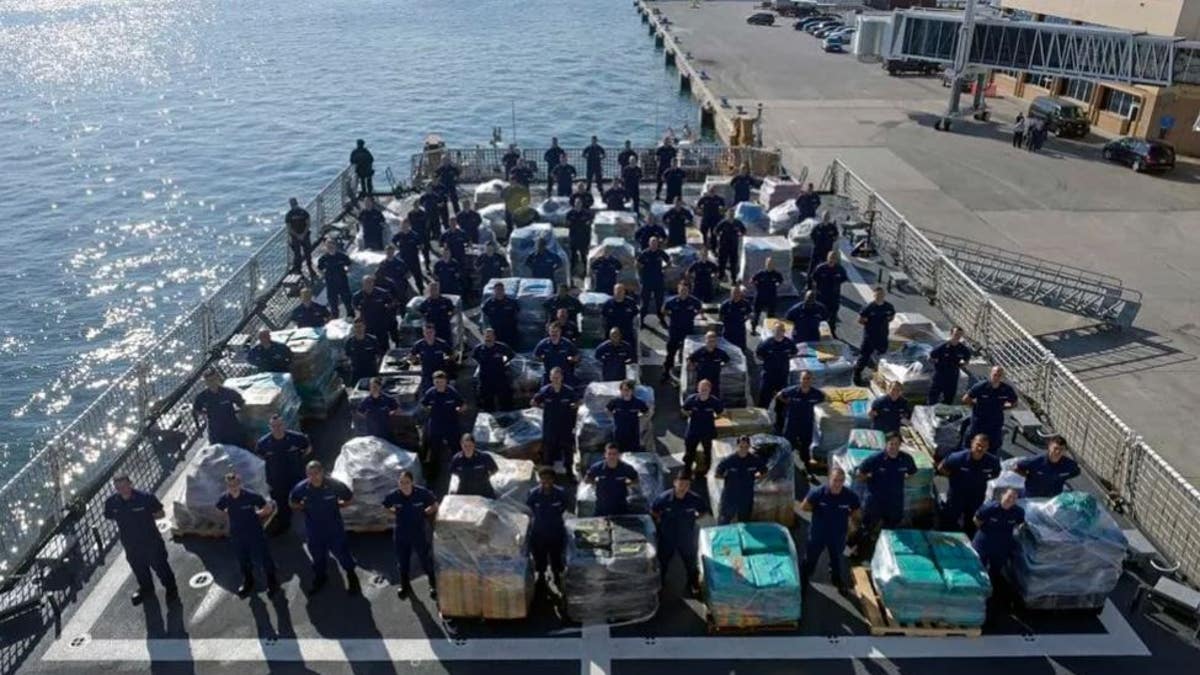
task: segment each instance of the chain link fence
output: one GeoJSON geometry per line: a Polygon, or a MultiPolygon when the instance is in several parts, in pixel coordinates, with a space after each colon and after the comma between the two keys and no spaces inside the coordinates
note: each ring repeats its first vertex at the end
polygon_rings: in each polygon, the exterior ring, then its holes
{"type": "Polygon", "coordinates": [[[1029,404],[1055,431],[1067,437],[1077,458],[1127,511],[1137,525],[1167,558],[1180,564],[1180,572],[1191,580],[1200,580],[1200,493],[1169,465],[1052,354],[947,257],[933,243],[839,159],[825,173],[821,189],[847,198],[857,207],[864,221],[873,223],[871,235],[876,248],[911,279],[954,324],[961,325],[990,361],[1005,368],[1009,379],[1029,404]]]}

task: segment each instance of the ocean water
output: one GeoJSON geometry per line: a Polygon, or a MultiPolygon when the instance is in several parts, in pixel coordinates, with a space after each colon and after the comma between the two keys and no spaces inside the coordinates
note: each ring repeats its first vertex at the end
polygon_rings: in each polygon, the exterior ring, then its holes
{"type": "Polygon", "coordinates": [[[440,133],[452,147],[487,143],[493,127],[504,127],[504,141],[517,140],[522,146],[543,148],[553,134],[565,145],[583,145],[593,133],[611,148],[627,138],[649,144],[667,128],[697,123],[694,104],[682,95],[628,0],[2,0],[0,9],[0,383],[0,481],[23,461],[33,447],[84,408],[155,336],[217,284],[279,223],[288,198],[312,196],[346,161],[355,138],[366,138],[377,159],[377,179],[388,165],[400,173],[427,133],[440,133]]]}

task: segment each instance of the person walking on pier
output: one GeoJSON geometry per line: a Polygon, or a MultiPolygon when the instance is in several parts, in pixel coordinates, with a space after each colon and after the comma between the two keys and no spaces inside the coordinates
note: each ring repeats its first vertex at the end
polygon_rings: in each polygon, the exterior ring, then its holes
{"type": "Polygon", "coordinates": [[[619,173],[619,177],[624,190],[631,201],[634,213],[640,215],[640,184],[643,177],[643,173],[637,158],[636,152],[628,158],[628,162],[622,166],[619,173]]]}
{"type": "Polygon", "coordinates": [[[651,504],[651,514],[658,527],[657,550],[661,578],[664,588],[672,559],[678,554],[685,569],[687,594],[697,598],[700,593],[699,582],[697,520],[709,511],[708,503],[691,490],[692,473],[686,468],[675,475],[672,488],[661,493],[651,504]]]}
{"type": "Polygon", "coordinates": [[[311,217],[307,210],[299,206],[297,199],[291,198],[289,202],[290,208],[285,215],[285,221],[288,231],[290,248],[292,257],[291,272],[301,273],[303,264],[307,266],[310,276],[315,279],[317,275],[312,262],[313,243],[311,237],[311,217]]]}
{"type": "Polygon", "coordinates": [[[337,243],[332,239],[326,239],[324,251],[316,266],[324,273],[326,298],[329,304],[329,309],[334,319],[339,317],[339,305],[344,305],[348,318],[353,318],[354,312],[348,277],[352,262],[347,254],[339,249],[337,243]]]}
{"type": "Polygon", "coordinates": [[[327,571],[328,557],[332,555],[345,572],[347,584],[346,589],[350,595],[361,595],[361,584],[356,572],[357,564],[350,550],[340,510],[350,505],[353,500],[353,491],[343,483],[327,475],[322,464],[314,460],[306,465],[306,478],[295,485],[289,496],[290,508],[304,513],[306,543],[311,561],[313,577],[308,593],[312,596],[322,589],[328,580],[327,571]]]}
{"type": "Polygon", "coordinates": [[[276,567],[267,543],[263,524],[275,511],[276,505],[253,491],[244,489],[239,475],[233,471],[224,475],[226,491],[215,504],[216,509],[223,512],[227,517],[229,537],[235,551],[243,577],[242,583],[236,590],[238,597],[246,598],[255,590],[254,568],[256,564],[262,568],[267,586],[268,597],[274,597],[280,588],[276,573],[276,567]]]}
{"type": "Polygon", "coordinates": [[[163,506],[154,494],[134,489],[130,477],[125,473],[115,475],[112,481],[116,493],[108,497],[104,502],[103,517],[116,523],[120,541],[137,583],[137,588],[130,598],[133,605],[139,605],[154,594],[154,585],[152,573],[157,576],[165,591],[166,599],[176,604],[179,600],[178,588],[161,533],[155,522],[165,516],[163,506]]]}
{"type": "Polygon", "coordinates": [[[839,591],[844,591],[846,587],[844,579],[844,550],[846,545],[849,522],[861,506],[858,495],[845,487],[847,476],[841,467],[834,466],[830,469],[828,485],[815,487],[811,489],[800,505],[801,510],[813,514],[809,528],[804,560],[801,572],[801,584],[804,589],[808,588],[821,554],[825,552],[828,556],[831,580],[839,591]]]}
{"type": "Polygon", "coordinates": [[[825,307],[827,314],[826,319],[832,336],[836,338],[837,334],[838,313],[841,305],[841,287],[849,278],[844,268],[839,261],[839,255],[837,251],[830,251],[824,262],[814,269],[809,279],[809,288],[815,291],[818,302],[825,307]]]}
{"type": "Polygon", "coordinates": [[[397,482],[397,489],[390,492],[383,499],[382,506],[394,514],[393,543],[396,555],[400,579],[397,594],[400,599],[407,599],[411,593],[411,557],[416,554],[430,586],[430,598],[436,599],[436,576],[433,562],[428,522],[437,512],[438,501],[433,492],[426,488],[415,484],[414,474],[408,470],[402,470],[397,482]]]}
{"type": "Polygon", "coordinates": [[[349,160],[350,165],[354,166],[359,185],[359,196],[369,195],[373,194],[373,177],[374,171],[373,166],[374,158],[370,151],[366,148],[364,139],[357,139],[356,148],[351,152],[349,160]]]}
{"type": "Polygon", "coordinates": [[[590,191],[594,180],[598,190],[602,192],[604,187],[603,168],[603,161],[606,156],[606,150],[600,145],[596,136],[591,136],[591,142],[582,152],[586,165],[586,176],[587,186],[590,191]]]}
{"type": "Polygon", "coordinates": [[[544,587],[547,583],[546,573],[548,566],[553,576],[555,585],[561,589],[561,576],[564,569],[563,555],[566,539],[566,532],[563,516],[566,510],[567,498],[565,490],[555,484],[555,474],[553,469],[544,467],[538,471],[539,486],[530,492],[526,500],[526,504],[532,513],[532,522],[530,530],[530,545],[536,577],[535,585],[544,587]]]}
{"type": "Polygon", "coordinates": [[[241,446],[247,441],[247,434],[236,415],[246,405],[244,399],[238,391],[224,386],[222,376],[214,369],[210,368],[202,375],[207,387],[194,398],[192,414],[195,423],[198,428],[202,417],[205,421],[208,443],[213,444],[225,444],[241,446]]]}
{"type": "Polygon", "coordinates": [[[677,151],[672,138],[668,136],[664,138],[661,144],[655,149],[656,165],[656,183],[655,200],[661,199],[662,189],[664,182],[664,173],[673,166],[677,155],[677,151]]]}
{"type": "Polygon", "coordinates": [[[731,291],[731,297],[719,305],[718,314],[722,323],[722,336],[729,342],[744,351],[748,348],[747,343],[746,323],[753,311],[751,303],[744,296],[744,288],[740,285],[734,285],[731,291]]]}
{"type": "Polygon", "coordinates": [[[972,357],[972,351],[962,340],[965,331],[959,326],[954,326],[951,330],[949,339],[931,350],[929,359],[933,367],[933,371],[928,398],[928,405],[934,405],[940,403],[948,405],[955,401],[957,392],[958,380],[961,374],[961,368],[969,362],[972,357]]]}
{"type": "Polygon", "coordinates": [[[553,467],[556,474],[566,473],[566,468],[571,462],[574,450],[573,434],[579,397],[574,388],[564,384],[564,372],[559,368],[555,368],[550,371],[550,383],[542,386],[532,399],[532,405],[543,410],[542,450],[542,464],[553,467]]]}
{"type": "Polygon", "coordinates": [[[304,467],[312,453],[310,439],[301,432],[288,430],[284,421],[280,415],[276,414],[269,419],[269,432],[257,440],[254,453],[264,461],[267,482],[271,499],[275,501],[277,507],[270,527],[274,533],[282,533],[290,530],[291,510],[281,507],[287,504],[291,488],[304,478],[304,467]]]}
{"type": "Polygon", "coordinates": [[[977,433],[987,437],[989,442],[988,449],[993,454],[998,454],[1003,444],[1005,411],[1014,407],[1019,400],[1015,389],[1004,380],[1005,372],[1001,366],[994,366],[990,371],[988,380],[976,384],[969,389],[962,399],[963,404],[970,406],[972,410],[967,436],[974,437],[977,433]]]}
{"type": "Polygon", "coordinates": [[[888,348],[889,325],[896,313],[894,306],[886,300],[886,293],[884,287],[876,286],[873,290],[873,300],[860,310],[858,322],[862,329],[862,338],[859,348],[859,355],[854,367],[852,376],[855,386],[865,386],[863,375],[865,368],[877,369],[876,356],[884,354],[888,348]]]}
{"type": "Polygon", "coordinates": [[[552,194],[554,185],[555,173],[555,169],[561,164],[567,162],[568,158],[566,152],[559,146],[557,137],[552,137],[550,146],[543,155],[547,173],[547,194],[552,194]]]}

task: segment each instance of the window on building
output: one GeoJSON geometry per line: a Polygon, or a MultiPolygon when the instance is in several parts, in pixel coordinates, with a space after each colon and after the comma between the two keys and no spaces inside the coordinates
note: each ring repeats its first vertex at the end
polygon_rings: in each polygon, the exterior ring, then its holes
{"type": "Polygon", "coordinates": [[[1029,73],[1027,82],[1028,84],[1040,87],[1048,90],[1053,91],[1055,76],[1030,74],[1029,73]]]}
{"type": "Polygon", "coordinates": [[[1135,105],[1140,106],[1141,100],[1139,96],[1118,90],[1114,89],[1110,89],[1105,92],[1101,105],[1101,109],[1116,114],[1123,117],[1129,117],[1131,110],[1135,105]]]}
{"type": "Polygon", "coordinates": [[[1095,88],[1095,82],[1089,80],[1077,79],[1066,79],[1063,95],[1089,104],[1095,88]]]}

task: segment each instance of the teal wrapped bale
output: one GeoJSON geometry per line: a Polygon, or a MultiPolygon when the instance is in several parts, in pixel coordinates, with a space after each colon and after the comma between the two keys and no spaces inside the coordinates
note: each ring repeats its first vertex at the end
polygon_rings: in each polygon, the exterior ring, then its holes
{"type": "Polygon", "coordinates": [[[728,525],[703,528],[700,533],[701,574],[705,592],[705,605],[715,628],[751,628],[783,625],[798,622],[801,616],[801,599],[796,549],[788,532],[783,526],[773,523],[739,523],[728,525]]]}
{"type": "MultiPolygon", "coordinates": [[[[935,469],[932,459],[923,451],[904,444],[900,450],[912,457],[917,467],[917,473],[907,479],[904,485],[904,512],[902,523],[910,527],[933,516],[935,505],[933,489],[935,469]]],[[[831,465],[842,468],[846,473],[852,490],[862,499],[866,500],[867,486],[865,482],[855,480],[859,469],[864,461],[877,452],[881,452],[885,440],[883,432],[866,429],[853,429],[850,434],[847,447],[829,457],[831,465]]]]}
{"type": "Polygon", "coordinates": [[[967,627],[980,627],[985,620],[987,599],[991,592],[991,585],[986,572],[967,538],[962,533],[930,532],[915,530],[885,530],[881,535],[871,562],[871,577],[884,605],[898,624],[910,625],[921,623],[967,627]]]}
{"type": "Polygon", "coordinates": [[[244,447],[253,448],[257,439],[269,432],[269,419],[277,413],[283,420],[288,429],[298,429],[301,401],[294,385],[292,376],[288,373],[259,373],[246,376],[226,379],[223,386],[236,390],[243,397],[245,404],[239,413],[238,418],[247,436],[244,447]]]}

